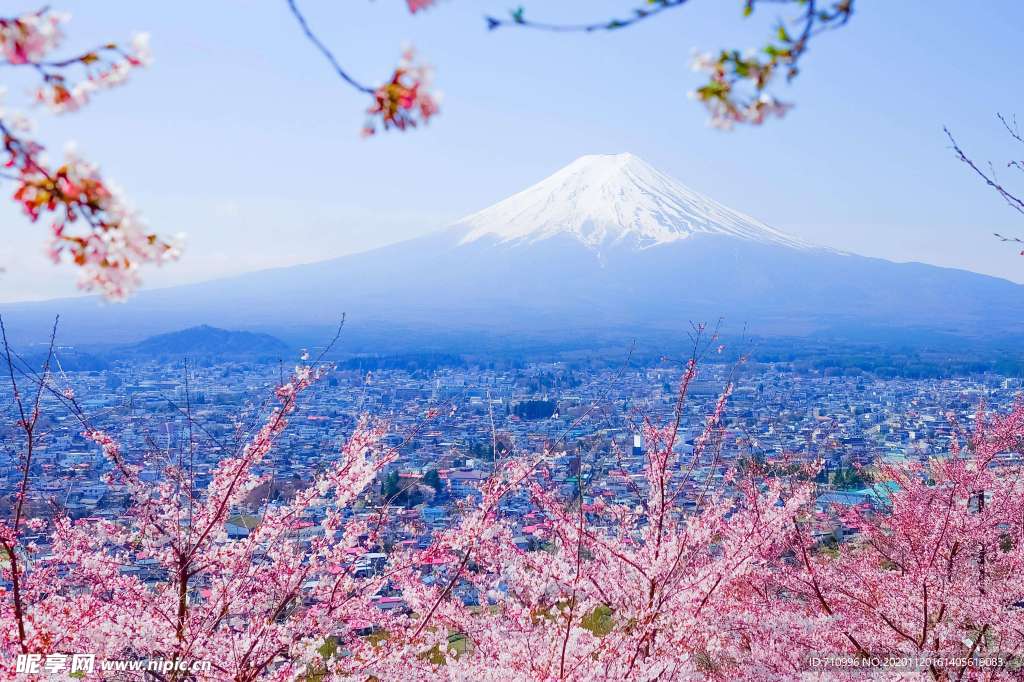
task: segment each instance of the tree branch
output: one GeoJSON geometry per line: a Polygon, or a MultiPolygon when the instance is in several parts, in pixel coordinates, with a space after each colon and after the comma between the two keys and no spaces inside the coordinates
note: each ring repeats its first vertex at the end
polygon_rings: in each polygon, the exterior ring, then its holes
{"type": "Polygon", "coordinates": [[[330,64],[338,76],[344,81],[357,90],[366,94],[373,94],[375,90],[355,80],[340,64],[329,48],[314,34],[305,18],[298,8],[294,0],[286,0],[289,8],[307,39],[320,51],[330,64]]]}

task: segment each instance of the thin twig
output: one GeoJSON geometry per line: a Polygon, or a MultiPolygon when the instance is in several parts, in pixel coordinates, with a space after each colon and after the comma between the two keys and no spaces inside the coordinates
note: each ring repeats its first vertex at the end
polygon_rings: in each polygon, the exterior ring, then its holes
{"type": "Polygon", "coordinates": [[[291,12],[299,23],[301,29],[308,40],[322,53],[339,77],[358,91],[368,94],[374,94],[374,89],[364,85],[355,80],[340,64],[329,48],[314,34],[305,18],[298,8],[294,0],[286,0],[291,12]]]}

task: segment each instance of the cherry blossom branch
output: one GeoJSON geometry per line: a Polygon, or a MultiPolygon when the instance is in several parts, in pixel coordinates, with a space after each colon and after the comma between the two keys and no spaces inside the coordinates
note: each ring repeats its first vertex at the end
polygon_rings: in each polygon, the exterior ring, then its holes
{"type": "MultiPolygon", "coordinates": [[[[775,38],[764,46],[760,53],[723,50],[716,54],[697,53],[692,63],[693,70],[707,73],[709,80],[690,95],[704,104],[710,115],[710,125],[725,130],[732,129],[735,124],[761,124],[771,117],[783,117],[793,105],[778,100],[768,92],[768,87],[779,71],[785,71],[787,82],[798,74],[798,64],[807,51],[812,38],[824,32],[844,27],[853,14],[854,0],[832,0],[823,4],[818,0],[743,0],[743,16],[750,16],[758,4],[797,5],[801,10],[795,21],[800,31],[793,36],[782,21],[777,24],[775,38]]],[[[559,24],[535,21],[526,18],[523,6],[512,10],[507,18],[485,17],[489,31],[509,26],[558,33],[595,33],[624,29],[687,4],[688,0],[648,0],[646,6],[636,8],[631,16],[595,22],[559,24]]]]}
{"type": "MultiPolygon", "coordinates": [[[[340,63],[333,53],[313,31],[294,0],[286,0],[289,8],[305,37],[325,58],[338,77],[358,92],[372,96],[373,102],[367,110],[367,120],[361,132],[365,138],[377,132],[377,119],[385,130],[395,129],[404,131],[426,123],[439,112],[439,97],[430,91],[431,69],[416,63],[414,51],[410,48],[406,50],[399,64],[388,81],[376,87],[367,86],[352,76],[340,63]]],[[[432,4],[432,0],[409,0],[409,8],[413,13],[432,4]]]]}
{"type": "MultiPolygon", "coordinates": [[[[0,331],[12,394],[19,416],[18,425],[24,434],[25,450],[21,458],[21,478],[16,497],[15,510],[10,528],[5,522],[0,521],[0,542],[6,554],[11,578],[14,616],[17,624],[18,639],[23,652],[27,650],[27,639],[25,623],[25,606],[21,587],[23,571],[19,564],[18,545],[24,505],[27,498],[33,456],[36,442],[42,392],[42,382],[36,389],[32,404],[27,413],[15,373],[15,366],[3,319],[0,315],[0,331]]],[[[59,315],[54,322],[42,371],[44,379],[48,376],[50,364],[54,351],[57,327],[59,320],[59,315]]]]}
{"type": "MultiPolygon", "coordinates": [[[[162,264],[178,257],[179,244],[148,231],[137,212],[126,203],[119,190],[101,177],[97,168],[70,151],[64,164],[53,168],[43,159],[44,146],[24,137],[32,124],[25,116],[0,107],[0,137],[5,155],[2,177],[18,184],[13,196],[31,222],[38,222],[44,213],[52,217],[49,253],[55,263],[68,262],[80,268],[79,286],[87,290],[97,290],[111,300],[124,299],[139,283],[138,266],[148,263],[162,264]]],[[[72,112],[87,104],[96,92],[123,84],[134,70],[150,63],[147,34],[135,35],[130,50],[111,42],[64,60],[47,58],[63,39],[61,27],[69,17],[46,9],[12,18],[0,18],[0,64],[35,70],[42,82],[33,95],[36,104],[45,104],[55,113],[72,112]],[[69,75],[70,68],[79,66],[84,76],[73,82],[69,75]]]]}

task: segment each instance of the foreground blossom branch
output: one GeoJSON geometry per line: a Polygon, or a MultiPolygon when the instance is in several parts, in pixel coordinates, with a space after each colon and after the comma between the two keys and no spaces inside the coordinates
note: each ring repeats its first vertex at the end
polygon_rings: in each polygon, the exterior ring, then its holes
{"type": "MultiPolygon", "coordinates": [[[[24,541],[24,525],[36,526],[34,523],[26,523],[25,510],[35,449],[39,439],[40,406],[43,395],[43,383],[24,395],[16,376],[15,363],[2,318],[0,318],[0,335],[3,345],[3,355],[17,416],[17,426],[25,438],[17,455],[19,461],[20,481],[14,500],[14,509],[10,521],[0,518],[0,544],[7,574],[12,587],[10,610],[16,626],[16,640],[12,642],[12,637],[9,631],[0,635],[0,648],[6,650],[14,648],[24,653],[30,650],[28,602],[25,586],[25,569],[23,565],[31,551],[24,541]]],[[[57,323],[55,321],[42,371],[43,378],[48,376],[53,355],[57,323]]]]}
{"type": "MultiPolygon", "coordinates": [[[[382,574],[362,575],[358,570],[358,557],[381,549],[383,513],[354,514],[351,504],[363,496],[383,467],[394,461],[401,446],[384,445],[387,425],[364,416],[329,465],[287,502],[271,502],[269,495],[253,509],[252,496],[274,479],[269,458],[304,394],[314,389],[330,368],[319,361],[301,366],[273,392],[275,404],[259,427],[214,467],[207,485],[197,486],[191,464],[194,446],[223,447],[222,442],[197,442],[187,397],[188,438],[179,457],[152,444],[153,452],[125,453],[114,434],[93,427],[73,391],[56,385],[44,367],[42,374],[19,362],[8,347],[8,369],[17,396],[19,374],[35,389],[25,414],[36,414],[42,391],[59,401],[82,423],[85,437],[97,445],[112,467],[104,482],[128,495],[130,502],[123,520],[71,520],[59,513],[50,519],[15,520],[13,531],[5,522],[0,547],[8,558],[0,571],[17,586],[16,595],[0,594],[5,605],[0,617],[0,671],[8,671],[18,651],[46,655],[88,651],[103,659],[152,658],[185,663],[210,660],[213,669],[203,680],[289,679],[322,674],[335,649],[346,651],[345,668],[361,667],[391,650],[365,634],[373,630],[402,631],[401,615],[384,613],[376,604],[392,575],[411,569],[394,558],[382,574]],[[226,526],[230,516],[246,509],[258,520],[243,539],[228,538],[226,526]],[[28,524],[49,537],[50,552],[46,557],[20,540],[19,527],[28,524]],[[142,476],[158,461],[162,477],[154,483],[142,476]],[[148,563],[146,575],[124,570],[148,563]],[[312,534],[310,517],[320,519],[312,534]]],[[[25,488],[30,484],[30,460],[23,458],[25,488]]],[[[28,441],[34,443],[34,418],[28,418],[28,441]]],[[[160,679],[185,679],[176,672],[160,679]]]]}
{"type": "Polygon", "coordinates": [[[803,528],[808,520],[798,522],[794,538],[797,567],[776,572],[786,599],[777,602],[779,618],[799,621],[813,642],[811,653],[846,652],[855,658],[887,657],[924,662],[922,672],[937,680],[959,680],[983,658],[986,679],[1008,677],[1018,672],[1024,645],[1021,608],[1024,568],[1024,493],[1019,464],[1006,462],[1005,454],[1020,452],[1024,435],[1024,406],[1018,405],[1004,417],[979,411],[965,445],[954,439],[948,454],[924,463],[879,464],[873,508],[855,507],[839,511],[842,525],[859,531],[850,542],[839,545],[838,552],[824,551],[803,528]]]}
{"type": "MultiPolygon", "coordinates": [[[[717,53],[696,53],[692,63],[693,69],[708,75],[708,82],[691,93],[692,97],[702,103],[710,114],[709,124],[724,130],[732,129],[736,124],[760,125],[772,117],[782,118],[792,106],[775,98],[768,89],[781,71],[788,81],[799,73],[799,63],[807,51],[811,40],[820,33],[845,26],[853,14],[854,0],[775,0],[774,4],[796,5],[800,12],[792,22],[797,27],[795,32],[788,27],[788,22],[779,21],[774,38],[759,51],[722,50],[717,53]]],[[[504,27],[518,27],[559,33],[572,32],[592,33],[625,29],[687,4],[689,0],[648,0],[644,6],[636,8],[631,16],[596,22],[576,24],[557,24],[534,21],[526,17],[524,8],[520,7],[510,12],[507,18],[486,17],[488,29],[493,30],[504,27]]],[[[743,16],[752,15],[756,7],[772,0],[743,0],[743,16]]]]}
{"type": "MultiPolygon", "coordinates": [[[[785,548],[780,541],[791,517],[807,500],[807,488],[790,488],[781,481],[732,480],[730,488],[712,487],[710,473],[720,468],[724,433],[722,423],[728,388],[697,434],[685,468],[676,446],[682,442],[682,406],[697,370],[693,360],[680,376],[676,417],[663,428],[644,423],[644,480],[637,504],[611,503],[590,493],[578,472],[573,496],[566,500],[550,483],[546,468],[510,459],[481,490],[481,499],[456,528],[436,536],[431,564],[449,567],[442,580],[405,583],[402,594],[414,612],[425,614],[415,634],[432,634],[420,642],[420,655],[405,663],[418,669],[417,676],[465,679],[690,679],[716,670],[748,676],[752,670],[744,638],[730,634],[733,622],[744,617],[739,583],[769,566],[785,548]],[[501,504],[522,487],[546,530],[543,547],[524,550],[514,544],[518,523],[501,513],[501,504]],[[451,648],[448,639],[454,632],[467,642],[465,654],[451,648]],[[698,502],[692,514],[683,508],[684,491],[698,502]],[[467,605],[466,594],[477,596],[467,605]]],[[[538,464],[555,454],[547,449],[538,464]]],[[[629,480],[628,470],[614,473],[629,480]]]]}
{"type": "MultiPolygon", "coordinates": [[[[140,284],[139,267],[145,264],[162,264],[179,256],[179,243],[149,231],[139,214],[126,201],[119,190],[100,175],[98,168],[70,150],[62,164],[53,165],[46,159],[43,146],[28,137],[33,124],[24,114],[6,109],[0,101],[0,131],[5,157],[0,177],[17,185],[13,197],[32,223],[46,216],[51,219],[48,253],[55,263],[69,262],[80,269],[79,285],[85,290],[96,291],[112,300],[122,300],[140,284]]],[[[124,83],[132,71],[149,63],[148,35],[138,34],[127,49],[112,42],[69,58],[53,59],[49,55],[62,43],[62,28],[69,16],[46,9],[12,18],[0,18],[0,64],[33,71],[42,81],[34,94],[34,103],[46,106],[56,114],[72,112],[87,104],[95,93],[124,83]]]]}
{"type": "MultiPolygon", "coordinates": [[[[436,93],[431,92],[432,73],[430,68],[417,63],[414,50],[410,48],[405,50],[399,64],[388,81],[376,87],[367,86],[352,76],[339,62],[333,53],[314,33],[294,0],[287,0],[288,6],[305,36],[326,59],[340,79],[359,92],[371,96],[373,101],[367,111],[367,120],[362,129],[363,137],[376,134],[378,123],[385,130],[395,129],[403,131],[426,123],[439,112],[439,99],[436,93]]],[[[409,12],[415,13],[432,5],[434,0],[408,0],[409,12]]]]}

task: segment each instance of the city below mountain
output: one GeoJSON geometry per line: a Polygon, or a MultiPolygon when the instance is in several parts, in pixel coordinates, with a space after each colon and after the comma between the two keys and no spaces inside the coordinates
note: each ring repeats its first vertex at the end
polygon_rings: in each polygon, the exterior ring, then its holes
{"type": "Polygon", "coordinates": [[[312,264],[261,271],[204,283],[142,292],[123,306],[102,306],[94,299],[69,299],[1,306],[9,327],[20,338],[39,339],[56,313],[61,313],[64,342],[121,343],[199,323],[272,332],[290,341],[327,337],[343,312],[347,312],[349,333],[363,334],[368,347],[385,350],[428,343],[438,348],[448,339],[473,337],[528,343],[576,339],[605,340],[641,335],[679,334],[692,321],[725,319],[730,327],[763,336],[859,337],[914,332],[918,337],[989,338],[995,328],[1002,339],[1024,334],[1024,287],[996,277],[917,263],[899,264],[809,245],[693,191],[630,154],[584,156],[532,187],[437,232],[386,247],[312,264]]]}

